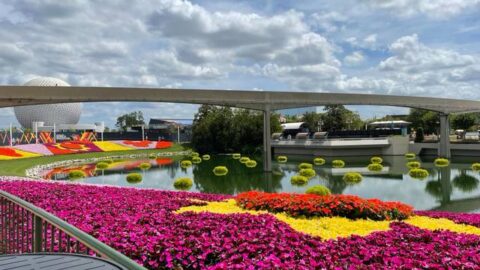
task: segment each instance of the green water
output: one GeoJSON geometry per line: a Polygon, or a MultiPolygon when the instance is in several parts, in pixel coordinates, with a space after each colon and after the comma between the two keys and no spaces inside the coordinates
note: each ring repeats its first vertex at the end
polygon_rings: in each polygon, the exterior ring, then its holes
{"type": "MultiPolygon", "coordinates": [[[[258,190],[270,192],[287,192],[304,193],[309,186],[321,184],[330,188],[333,193],[340,194],[352,194],[367,198],[378,198],[382,200],[400,201],[412,205],[417,209],[434,209],[467,212],[480,212],[480,173],[471,170],[471,164],[477,160],[471,159],[453,160],[449,167],[437,168],[433,165],[432,160],[420,160],[423,168],[427,169],[430,175],[422,180],[414,179],[408,175],[408,169],[405,165],[407,161],[404,157],[384,157],[384,171],[375,173],[367,171],[366,167],[369,162],[369,157],[356,157],[342,158],[346,163],[345,168],[331,168],[328,164],[332,160],[328,158],[325,166],[315,166],[316,175],[306,186],[296,186],[291,184],[290,178],[298,172],[297,165],[301,162],[312,162],[310,157],[299,157],[282,164],[274,162],[272,173],[263,173],[261,157],[255,158],[258,163],[257,168],[249,168],[228,156],[212,156],[211,160],[202,162],[185,169],[180,167],[180,162],[168,159],[150,160],[128,160],[112,164],[112,168],[104,171],[94,171],[94,164],[87,164],[81,168],[86,170],[91,176],[81,180],[87,183],[160,189],[161,190],[174,190],[173,183],[176,178],[183,177],[189,177],[193,179],[193,186],[189,191],[195,192],[233,194],[251,190],[258,190]],[[343,174],[350,171],[362,172],[363,180],[357,184],[347,184],[342,178],[343,174]],[[130,172],[140,172],[143,176],[143,182],[136,184],[131,184],[126,181],[126,174],[130,172]],[[225,176],[215,176],[212,171],[214,167],[220,165],[228,167],[229,173],[225,176]],[[143,171],[136,168],[140,162],[149,162],[153,165],[150,170],[143,171]]],[[[60,180],[67,180],[66,172],[72,168],[60,168],[55,172],[50,172],[49,178],[60,180]]]]}

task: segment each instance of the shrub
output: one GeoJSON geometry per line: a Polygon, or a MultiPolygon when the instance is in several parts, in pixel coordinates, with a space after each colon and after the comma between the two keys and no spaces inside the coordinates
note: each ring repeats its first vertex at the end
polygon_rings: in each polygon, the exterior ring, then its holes
{"type": "Polygon", "coordinates": [[[143,177],[142,176],[141,174],[137,173],[129,173],[126,177],[126,181],[129,183],[137,183],[141,182],[143,177]]]}
{"type": "Polygon", "coordinates": [[[411,162],[407,162],[406,165],[407,167],[411,169],[416,168],[420,168],[421,166],[420,162],[416,161],[409,161],[411,162]]]}
{"type": "Polygon", "coordinates": [[[409,174],[412,178],[423,179],[429,176],[429,172],[427,170],[420,168],[414,168],[409,171],[409,174]]]}
{"type": "Polygon", "coordinates": [[[154,154],[150,154],[149,157],[149,159],[155,159],[158,157],[154,154]]]}
{"type": "Polygon", "coordinates": [[[100,170],[104,170],[108,168],[109,166],[109,164],[105,162],[98,162],[96,165],[96,169],[100,170]]]}
{"type": "Polygon", "coordinates": [[[317,185],[310,187],[306,190],[306,194],[313,194],[323,196],[331,195],[331,193],[330,189],[322,185],[317,185]]]}
{"type": "Polygon", "coordinates": [[[480,170],[480,163],[473,163],[471,167],[473,169],[471,170],[478,171],[480,170]]]}
{"type": "Polygon", "coordinates": [[[210,160],[211,159],[210,155],[206,154],[205,153],[202,157],[203,160],[210,160]]]}
{"type": "Polygon", "coordinates": [[[228,168],[224,166],[217,166],[213,169],[213,173],[217,176],[223,176],[227,174],[228,174],[228,168]]]}
{"type": "Polygon", "coordinates": [[[241,157],[240,160],[241,163],[245,163],[250,160],[248,157],[241,157]]]}
{"type": "Polygon", "coordinates": [[[318,157],[316,159],[315,157],[313,161],[314,165],[319,166],[324,165],[325,163],[325,159],[318,157]]]}
{"type": "Polygon", "coordinates": [[[253,168],[257,166],[257,162],[254,160],[250,160],[245,163],[246,167],[251,168],[253,168]]]}
{"type": "Polygon", "coordinates": [[[376,164],[381,164],[383,161],[384,160],[380,157],[375,156],[371,158],[370,161],[371,163],[376,164]]]}
{"type": "Polygon", "coordinates": [[[108,164],[112,164],[114,162],[113,159],[106,159],[101,162],[104,162],[108,164]]]}
{"type": "Polygon", "coordinates": [[[479,180],[473,176],[470,175],[464,172],[454,178],[452,182],[455,187],[464,192],[471,192],[477,189],[479,184],[479,180]]]}
{"type": "Polygon", "coordinates": [[[174,181],[173,185],[176,189],[181,190],[187,190],[191,188],[193,184],[193,180],[187,177],[181,177],[183,178],[179,178],[174,181]]]}
{"type": "Polygon", "coordinates": [[[415,153],[406,153],[405,156],[405,158],[410,159],[414,159],[416,157],[415,153]]]}
{"type": "Polygon", "coordinates": [[[313,165],[309,163],[300,163],[298,166],[299,169],[313,169],[313,165]]]}
{"type": "Polygon", "coordinates": [[[293,185],[297,185],[300,186],[304,185],[308,183],[308,178],[304,176],[300,175],[295,175],[291,177],[291,182],[293,185]]]}
{"type": "Polygon", "coordinates": [[[383,165],[378,163],[372,163],[367,166],[368,170],[371,171],[375,172],[382,171],[383,167],[383,165]]]}
{"type": "Polygon", "coordinates": [[[149,163],[141,163],[138,167],[143,170],[147,170],[151,168],[151,164],[149,163]]]}
{"type": "Polygon", "coordinates": [[[345,162],[342,160],[333,160],[332,163],[332,167],[337,168],[343,168],[345,166],[345,162]]]}
{"type": "Polygon", "coordinates": [[[193,158],[194,157],[199,157],[200,156],[198,152],[191,152],[190,156],[193,158]]]}
{"type": "Polygon", "coordinates": [[[80,170],[73,170],[68,173],[68,178],[71,180],[73,180],[87,177],[86,173],[84,171],[80,170]]]}
{"type": "Polygon", "coordinates": [[[265,210],[274,213],[279,213],[283,212],[291,216],[296,217],[303,216],[307,217],[338,216],[345,217],[351,219],[364,219],[368,218],[374,220],[400,220],[408,218],[413,212],[413,207],[399,202],[386,202],[376,199],[364,199],[354,195],[341,195],[319,196],[308,194],[274,193],[268,193],[256,191],[250,191],[238,194],[235,198],[237,205],[248,210],[265,210]]]}
{"type": "Polygon", "coordinates": [[[278,155],[277,160],[279,163],[283,163],[287,162],[288,159],[287,156],[279,156],[278,155]]]}
{"type": "Polygon", "coordinates": [[[241,154],[239,153],[234,153],[233,155],[232,153],[232,158],[235,159],[240,159],[241,158],[241,154]]]}
{"type": "Polygon", "coordinates": [[[311,169],[302,169],[299,171],[299,175],[309,178],[309,179],[314,177],[316,174],[315,170],[311,169]]]}
{"type": "Polygon", "coordinates": [[[419,143],[424,141],[424,132],[422,127],[419,127],[416,132],[416,136],[414,141],[419,143]]]}
{"type": "Polygon", "coordinates": [[[193,156],[195,157],[192,157],[192,163],[197,164],[201,163],[202,161],[203,160],[199,157],[197,156],[193,156]]]}
{"type": "Polygon", "coordinates": [[[180,164],[182,168],[187,168],[191,166],[192,166],[192,162],[189,160],[182,160],[180,164]]]}
{"type": "Polygon", "coordinates": [[[450,162],[449,161],[448,159],[442,158],[436,158],[434,161],[434,165],[437,167],[444,167],[448,166],[450,162]]]}
{"type": "Polygon", "coordinates": [[[348,172],[344,174],[343,179],[345,182],[350,183],[357,183],[361,182],[363,177],[362,176],[360,173],[356,172],[348,172]]]}

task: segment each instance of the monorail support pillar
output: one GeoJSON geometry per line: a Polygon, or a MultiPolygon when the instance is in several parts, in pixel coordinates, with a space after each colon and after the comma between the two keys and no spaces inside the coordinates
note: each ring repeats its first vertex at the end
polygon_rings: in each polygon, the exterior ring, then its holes
{"type": "Polygon", "coordinates": [[[264,117],[263,130],[263,138],[264,146],[263,161],[264,171],[268,172],[272,171],[272,161],[271,140],[271,110],[270,105],[266,104],[263,113],[264,117]]]}
{"type": "Polygon", "coordinates": [[[438,156],[441,157],[446,158],[450,158],[451,156],[450,145],[450,141],[449,134],[450,136],[449,118],[448,120],[449,116],[448,114],[440,114],[440,139],[438,151],[438,156]]]}

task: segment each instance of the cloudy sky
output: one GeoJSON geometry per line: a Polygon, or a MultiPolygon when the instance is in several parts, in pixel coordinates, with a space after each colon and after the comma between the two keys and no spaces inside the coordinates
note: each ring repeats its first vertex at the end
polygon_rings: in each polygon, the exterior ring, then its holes
{"type": "MultiPolygon", "coordinates": [[[[407,0],[273,1],[191,1],[169,0],[144,1],[116,0],[68,1],[46,0],[8,0],[0,2],[0,83],[17,85],[39,76],[58,77],[75,86],[130,86],[272,90],[289,91],[351,92],[480,99],[480,0],[407,0]]],[[[146,117],[175,118],[192,118],[197,106],[159,103],[103,103],[99,104],[85,104],[81,122],[105,121],[112,127],[117,115],[134,110],[144,110],[146,117]]],[[[407,110],[381,107],[354,107],[364,117],[379,116],[386,113],[401,113],[407,110]]],[[[15,122],[12,109],[0,109],[0,127],[15,122]]]]}

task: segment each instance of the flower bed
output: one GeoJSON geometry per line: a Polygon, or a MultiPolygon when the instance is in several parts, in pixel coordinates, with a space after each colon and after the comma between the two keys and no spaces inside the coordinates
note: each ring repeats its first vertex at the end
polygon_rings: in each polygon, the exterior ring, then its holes
{"type": "Polygon", "coordinates": [[[381,220],[404,219],[412,214],[413,208],[405,204],[397,202],[385,202],[375,199],[363,199],[357,196],[349,195],[341,195],[321,196],[309,194],[269,193],[254,191],[238,194],[235,199],[240,206],[246,209],[253,210],[266,210],[273,213],[284,212],[292,216],[339,216],[353,219],[360,218],[368,218],[374,220],[381,220]]]}
{"type": "Polygon", "coordinates": [[[459,224],[465,224],[478,227],[480,228],[480,214],[457,213],[456,213],[440,211],[415,211],[415,214],[425,216],[436,218],[446,218],[451,220],[459,224]]]}
{"type": "MultiPolygon", "coordinates": [[[[24,199],[56,215],[130,257],[150,269],[349,269],[478,269],[480,265],[479,247],[480,236],[441,230],[422,229],[405,222],[390,222],[387,229],[359,236],[355,235],[326,241],[321,238],[297,231],[287,221],[293,217],[285,216],[285,222],[270,214],[262,213],[255,214],[230,212],[226,214],[188,211],[177,213],[181,208],[200,207],[227,199],[231,196],[112,187],[27,181],[0,181],[0,188],[24,199]]],[[[332,227],[344,227],[343,221],[339,218],[330,223],[332,227]]],[[[240,208],[233,202],[234,211],[240,208]]],[[[358,220],[353,222],[373,222],[366,220],[358,220]]],[[[363,223],[353,223],[358,227],[363,223]]],[[[382,225],[388,221],[379,221],[382,225]]]]}

